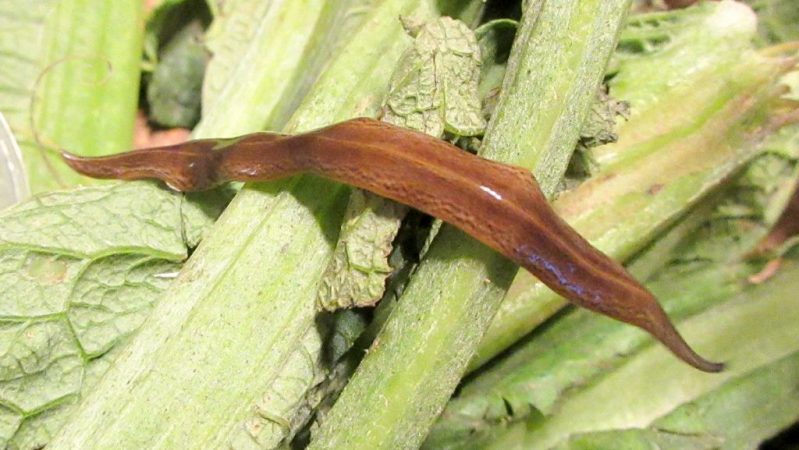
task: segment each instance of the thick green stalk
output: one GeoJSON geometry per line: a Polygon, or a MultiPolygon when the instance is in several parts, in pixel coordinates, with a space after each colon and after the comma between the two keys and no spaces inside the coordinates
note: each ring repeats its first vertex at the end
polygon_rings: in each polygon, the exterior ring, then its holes
{"type": "Polygon", "coordinates": [[[792,354],[759,367],[752,371],[727,381],[716,389],[704,394],[695,400],[681,406],[653,423],[650,428],[659,432],[674,435],[700,434],[705,439],[711,438],[723,440],[726,448],[754,448],[759,446],[762,442],[795,423],[799,417],[799,395],[796,395],[796,381],[799,377],[799,350],[795,350],[792,354]],[[698,425],[696,419],[696,411],[702,411],[702,421],[698,425]]]}
{"type": "Polygon", "coordinates": [[[30,1],[5,1],[0,8],[0,25],[5,31],[0,39],[0,61],[5,72],[0,85],[0,109],[5,114],[20,143],[32,192],[40,192],[90,181],[74,172],[61,162],[56,149],[67,148],[88,156],[107,154],[129,148],[132,142],[134,119],[138,101],[141,51],[143,36],[141,0],[124,0],[113,3],[101,0],[30,1]]]}
{"type": "MultiPolygon", "coordinates": [[[[419,446],[433,421],[453,391],[514,273],[514,265],[453,228],[444,226],[436,238],[388,321],[311,443],[311,448],[414,448],[419,446]]],[[[536,169],[547,192],[554,191],[577,140],[581,124],[595,95],[629,3],[625,0],[610,1],[528,2],[520,32],[515,43],[501,100],[483,145],[483,156],[536,169]]]]}
{"type": "MultiPolygon", "coordinates": [[[[318,280],[329,259],[338,229],[346,188],[307,176],[273,184],[245,187],[217,223],[212,233],[200,246],[137,337],[51,446],[55,448],[212,448],[230,446],[262,445],[262,426],[288,427],[291,417],[285,417],[268,390],[285,378],[283,370],[298,352],[306,352],[306,336],[324,333],[316,327],[315,298],[318,280]]],[[[401,15],[435,16],[438,10],[426,0],[386,0],[380,4],[337,54],[292,119],[289,131],[303,131],[358,115],[375,113],[397,59],[409,41],[396,18],[401,15]]],[[[324,362],[324,356],[310,355],[312,365],[324,362]]],[[[245,106],[255,109],[254,101],[245,106]]],[[[297,401],[305,394],[301,388],[297,401]]]]}
{"type": "Polygon", "coordinates": [[[372,11],[374,0],[359,0],[345,4],[324,0],[315,0],[300,2],[289,0],[249,0],[237,3],[232,10],[219,15],[208,32],[207,39],[209,50],[214,56],[207,69],[203,89],[203,118],[194,131],[196,137],[234,136],[262,129],[278,130],[283,127],[293,111],[320,74],[323,65],[332,55],[334,50],[344,42],[345,33],[350,32],[372,11]]]}
{"type": "MultiPolygon", "coordinates": [[[[799,299],[796,295],[798,270],[795,262],[786,262],[776,277],[764,284],[748,288],[744,293],[683,322],[681,328],[689,340],[704,348],[711,349],[729,363],[728,371],[710,376],[670,360],[663,348],[653,346],[637,355],[627,364],[572,395],[559,405],[558,412],[549,418],[529,423],[526,439],[527,448],[549,448],[558,441],[576,433],[647,426],[682,405],[720,388],[725,383],[764,365],[777,361],[797,351],[799,346],[793,332],[799,316],[799,299]],[[597,405],[623,404],[624,408],[601,408],[597,405]]],[[[739,428],[739,423],[728,423],[729,428],[739,428]]]]}
{"type": "Polygon", "coordinates": [[[654,448],[669,450],[720,448],[725,449],[743,449],[758,448],[764,441],[794,423],[799,417],[799,398],[796,394],[796,381],[799,377],[799,349],[790,355],[726,382],[716,389],[705,394],[693,401],[685,404],[645,428],[612,430],[575,434],[555,448],[559,450],[574,450],[604,448],[623,448],[631,450],[646,450],[654,448]],[[697,411],[701,411],[701,419],[697,418],[697,411]]]}
{"type": "MultiPolygon", "coordinates": [[[[667,104],[689,102],[698,97],[705,98],[704,86],[714,93],[706,103],[694,110],[696,122],[687,128],[681,119],[670,126],[664,122],[660,124],[660,133],[654,136],[636,131],[649,129],[655,119],[654,112],[636,115],[623,127],[632,137],[622,137],[617,145],[629,145],[622,153],[628,156],[610,165],[592,179],[559,197],[553,205],[563,218],[603,252],[618,260],[624,261],[641,249],[671,223],[682,215],[713,189],[757,154],[759,143],[771,128],[766,115],[770,102],[777,94],[775,82],[787,68],[784,63],[751,53],[737,64],[722,72],[709,73],[696,81],[696,89],[684,89],[668,100],[667,104]],[[712,81],[723,77],[724,83],[712,81]]],[[[492,324],[471,367],[476,368],[506,348],[545,320],[564,305],[565,301],[526,272],[520,271],[492,324]]]]}

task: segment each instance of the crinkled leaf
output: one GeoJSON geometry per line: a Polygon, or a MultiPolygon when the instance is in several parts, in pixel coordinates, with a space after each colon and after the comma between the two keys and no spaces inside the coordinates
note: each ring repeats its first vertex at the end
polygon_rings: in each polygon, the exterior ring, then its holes
{"type": "Polygon", "coordinates": [[[334,310],[339,308],[371,306],[381,299],[385,288],[385,281],[393,269],[388,263],[388,258],[392,248],[392,242],[398,232],[401,221],[408,209],[403,205],[355,188],[350,196],[336,250],[321,282],[317,300],[321,307],[327,310],[334,310]]]}
{"type": "Polygon", "coordinates": [[[482,116],[480,99],[476,94],[479,80],[481,59],[480,50],[473,32],[462,22],[445,17],[438,20],[427,23],[419,30],[413,45],[403,56],[391,81],[390,90],[391,94],[386,101],[383,120],[389,123],[424,132],[433,136],[441,136],[445,131],[461,136],[473,136],[483,133],[486,123],[482,116]]]}
{"type": "Polygon", "coordinates": [[[568,177],[584,178],[598,169],[597,164],[592,159],[590,152],[592,148],[617,141],[616,124],[619,119],[628,117],[629,105],[626,101],[620,101],[610,96],[607,91],[607,86],[602,86],[598,92],[595,100],[581,128],[580,137],[577,148],[570,162],[568,177]]]}
{"type": "Polygon", "coordinates": [[[106,352],[122,338],[135,331],[147,316],[153,303],[174,277],[179,269],[181,264],[155,257],[132,254],[123,254],[110,256],[91,261],[74,284],[66,314],[73,331],[83,350],[90,359],[106,352]]]}
{"type": "Polygon", "coordinates": [[[11,449],[36,449],[45,446],[67,420],[76,407],[79,400],[92,390],[99,379],[105,372],[126,346],[122,345],[117,345],[99,358],[92,359],[84,363],[82,375],[81,389],[78,394],[65,398],[61,401],[49,404],[38,412],[25,418],[21,421],[9,445],[11,449]]]}
{"type": "Polygon", "coordinates": [[[181,228],[181,197],[149,183],[120,183],[108,186],[55,192],[38,196],[9,210],[0,216],[0,248],[34,249],[82,258],[97,257],[114,252],[131,252],[138,249],[172,259],[181,259],[185,257],[186,251],[181,228]]]}
{"type": "Polygon", "coordinates": [[[34,448],[46,444],[67,418],[75,403],[105,369],[119,344],[140,326],[163,290],[170,284],[188,253],[187,235],[195,242],[221,210],[223,195],[210,196],[210,200],[187,202],[183,197],[148,183],[123,183],[41,195],[4,212],[0,217],[0,348],[0,401],[4,408],[0,416],[0,441],[12,448],[34,448]]]}
{"type": "Polygon", "coordinates": [[[617,141],[618,137],[614,130],[615,124],[619,117],[624,117],[627,113],[629,106],[627,102],[617,100],[613,98],[607,93],[607,89],[603,86],[598,93],[595,101],[582,127],[580,134],[580,146],[588,148],[617,141]]]}

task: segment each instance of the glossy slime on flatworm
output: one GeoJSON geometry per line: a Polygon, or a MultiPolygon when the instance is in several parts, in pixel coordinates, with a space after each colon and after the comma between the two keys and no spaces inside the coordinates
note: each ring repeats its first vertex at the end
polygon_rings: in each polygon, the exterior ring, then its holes
{"type": "Polygon", "coordinates": [[[307,133],[293,136],[259,133],[228,140],[198,140],[165,147],[151,148],[98,158],[85,158],[64,152],[64,160],[76,171],[95,178],[136,179],[155,178],[180,191],[202,191],[229,181],[268,181],[303,173],[309,173],[358,187],[408,205],[452,224],[526,269],[555,291],[576,304],[646,330],[687,363],[703,371],[719,372],[724,365],[706,360],[693,351],[676,330],[654,296],[620,265],[592,246],[553,211],[528,170],[480,158],[439,139],[363,117],[307,133]]]}

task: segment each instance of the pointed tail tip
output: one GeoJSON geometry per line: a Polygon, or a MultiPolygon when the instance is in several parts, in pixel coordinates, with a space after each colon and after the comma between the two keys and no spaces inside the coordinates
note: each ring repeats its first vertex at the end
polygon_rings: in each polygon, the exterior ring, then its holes
{"type": "Polygon", "coordinates": [[[704,372],[711,373],[719,373],[725,370],[726,364],[722,362],[713,362],[703,358],[697,355],[696,359],[690,361],[685,359],[685,363],[686,362],[695,368],[704,372]]]}
{"type": "Polygon", "coordinates": [[[717,373],[722,372],[725,368],[727,364],[720,362],[715,362],[708,360],[701,356],[689,346],[685,340],[674,329],[674,333],[671,338],[660,339],[666,347],[680,359],[691,366],[701,371],[709,373],[717,373]]]}
{"type": "Polygon", "coordinates": [[[664,344],[680,359],[691,366],[701,371],[709,373],[717,373],[722,372],[725,368],[727,364],[720,362],[716,362],[710,361],[699,355],[682,337],[675,329],[675,339],[663,340],[664,344]]]}
{"type": "Polygon", "coordinates": [[[699,355],[685,340],[669,320],[661,324],[650,332],[676,356],[681,360],[693,367],[701,371],[709,373],[718,373],[723,371],[726,367],[726,363],[710,361],[699,355]]]}

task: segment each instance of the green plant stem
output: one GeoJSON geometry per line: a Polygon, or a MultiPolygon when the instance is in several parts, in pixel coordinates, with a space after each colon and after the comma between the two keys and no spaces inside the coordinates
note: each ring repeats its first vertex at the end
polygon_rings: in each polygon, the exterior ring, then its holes
{"type": "MultiPolygon", "coordinates": [[[[712,348],[729,363],[729,368],[723,374],[711,375],[701,373],[669,359],[664,349],[654,346],[645,350],[619,369],[573,394],[560,404],[557,414],[530,426],[526,441],[530,448],[548,448],[559,440],[576,433],[599,430],[644,427],[678,407],[720,387],[726,382],[762,366],[781,359],[797,351],[797,342],[792,331],[799,316],[799,302],[796,295],[797,266],[794,261],[784,265],[775,278],[766,283],[746,289],[744,293],[685,321],[680,325],[687,339],[705,348],[712,348]],[[615,403],[624,404],[624,408],[597,408],[590,405],[606,405],[615,403]]],[[[738,423],[729,423],[730,428],[738,428],[738,423]]]]}
{"type": "Polygon", "coordinates": [[[557,450],[575,450],[597,448],[622,448],[634,450],[642,450],[654,448],[669,449],[744,448],[758,448],[764,441],[795,422],[799,416],[799,398],[796,394],[796,380],[799,376],[799,350],[790,355],[731,380],[693,401],[685,404],[645,428],[601,431],[577,434],[557,446],[557,450]]]}
{"type": "Polygon", "coordinates": [[[138,0],[123,0],[113,3],[101,0],[75,0],[31,2],[14,0],[3,2],[0,23],[7,32],[0,39],[0,60],[6,74],[0,84],[0,109],[5,114],[20,143],[32,193],[41,192],[92,181],[74,172],[62,163],[56,150],[66,148],[88,156],[108,154],[129,148],[132,142],[134,119],[138,101],[141,51],[143,38],[142,15],[142,2],[138,0]]]}
{"type": "MultiPolygon", "coordinates": [[[[388,321],[311,443],[311,448],[415,448],[419,446],[433,421],[453,391],[514,273],[514,265],[453,228],[445,226],[436,238],[388,321]]],[[[629,4],[627,0],[567,2],[528,2],[519,34],[515,42],[497,114],[488,129],[482,156],[535,169],[546,192],[554,192],[577,140],[580,127],[602,78],[607,60],[615,45],[616,37],[629,4]]]]}
{"type": "Polygon", "coordinates": [[[208,48],[215,56],[209,64],[203,89],[203,118],[194,131],[196,137],[235,136],[261,129],[281,130],[322,71],[323,66],[331,57],[336,49],[349,41],[345,38],[373,11],[374,0],[357,0],[344,4],[327,0],[313,0],[306,2],[287,0],[247,0],[213,22],[208,34],[208,48]]]}

